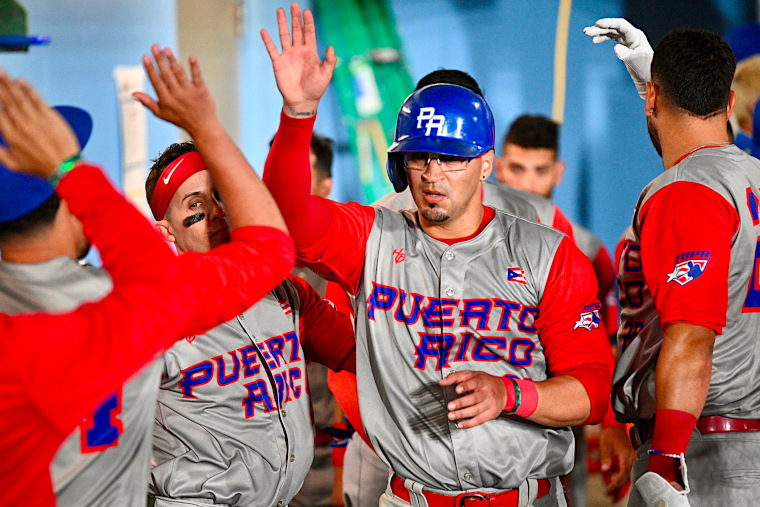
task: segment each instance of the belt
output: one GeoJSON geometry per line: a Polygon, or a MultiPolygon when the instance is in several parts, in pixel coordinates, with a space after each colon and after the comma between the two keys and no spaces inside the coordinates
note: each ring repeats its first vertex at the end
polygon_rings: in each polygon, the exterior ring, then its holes
{"type": "MultiPolygon", "coordinates": [[[[455,496],[446,495],[424,490],[420,493],[426,498],[429,507],[519,507],[519,489],[511,489],[497,493],[466,492],[455,496]]],[[[390,480],[391,490],[395,496],[410,503],[410,495],[404,484],[403,480],[394,474],[390,480]]],[[[537,499],[546,496],[550,490],[550,482],[546,479],[537,479],[538,487],[537,499]]]]}
{"type": "MultiPolygon", "coordinates": [[[[760,420],[749,420],[730,418],[715,415],[700,417],[696,424],[696,428],[703,434],[756,431],[760,431],[760,420]]],[[[636,423],[630,430],[630,436],[634,449],[638,449],[643,443],[653,438],[654,434],[655,420],[653,418],[636,423]]]]}

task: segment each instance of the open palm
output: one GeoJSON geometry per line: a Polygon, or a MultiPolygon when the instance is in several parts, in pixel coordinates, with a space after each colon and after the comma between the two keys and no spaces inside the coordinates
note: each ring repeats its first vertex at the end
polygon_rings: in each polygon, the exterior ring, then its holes
{"type": "Polygon", "coordinates": [[[303,27],[299,4],[294,1],[291,5],[292,29],[292,39],[284,9],[277,9],[278,30],[282,49],[281,54],[266,29],[261,31],[261,35],[272,62],[273,70],[278,88],[283,98],[285,113],[292,116],[309,116],[315,114],[319,102],[330,82],[337,60],[332,46],[327,47],[324,62],[321,60],[317,51],[315,26],[312,14],[309,10],[303,12],[303,27]]]}

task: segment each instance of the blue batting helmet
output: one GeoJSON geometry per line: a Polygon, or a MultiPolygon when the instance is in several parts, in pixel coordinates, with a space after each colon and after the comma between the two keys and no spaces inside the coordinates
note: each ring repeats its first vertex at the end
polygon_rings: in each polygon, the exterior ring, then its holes
{"type": "MultiPolygon", "coordinates": [[[[0,164],[0,222],[8,222],[24,216],[37,208],[53,195],[55,189],[45,180],[35,176],[12,171],[0,164]]],[[[92,118],[87,112],[80,108],[69,106],[56,106],[55,108],[70,125],[78,139],[80,148],[84,148],[92,131],[92,118]]],[[[5,146],[5,142],[0,135],[0,145],[5,146]]]]}
{"type": "Polygon", "coordinates": [[[388,150],[387,172],[396,192],[402,192],[407,186],[407,179],[404,164],[404,152],[422,152],[470,158],[476,158],[494,148],[495,140],[495,128],[492,112],[483,98],[466,88],[449,84],[433,84],[417,90],[406,99],[398,115],[394,141],[388,150]]]}

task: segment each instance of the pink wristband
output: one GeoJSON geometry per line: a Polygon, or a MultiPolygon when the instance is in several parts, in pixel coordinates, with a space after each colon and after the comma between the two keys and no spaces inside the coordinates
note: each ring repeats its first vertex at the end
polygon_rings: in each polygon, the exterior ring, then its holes
{"type": "Polygon", "coordinates": [[[507,392],[507,401],[504,408],[504,412],[524,418],[528,417],[534,413],[538,404],[538,395],[535,383],[529,380],[520,379],[516,379],[509,377],[501,377],[507,392]]]}

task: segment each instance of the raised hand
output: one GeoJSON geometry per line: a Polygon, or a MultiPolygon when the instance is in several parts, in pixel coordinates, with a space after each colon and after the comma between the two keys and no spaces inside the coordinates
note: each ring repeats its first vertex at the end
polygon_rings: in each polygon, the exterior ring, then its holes
{"type": "Polygon", "coordinates": [[[151,50],[156,66],[149,55],[143,55],[143,64],[157,96],[157,101],[142,92],[136,92],[132,95],[155,115],[184,129],[194,138],[199,134],[218,123],[214,101],[203,80],[197,59],[193,56],[189,57],[191,75],[190,79],[169,48],[161,48],[157,45],[152,45],[151,50]]]}
{"type": "Polygon", "coordinates": [[[611,39],[617,43],[614,50],[617,57],[624,62],[641,98],[646,98],[646,82],[651,81],[650,70],[653,51],[643,31],[635,27],[629,22],[623,18],[603,18],[596,21],[594,26],[584,28],[584,34],[593,37],[593,43],[598,44],[611,39]]]}
{"type": "Polygon", "coordinates": [[[46,178],[50,177],[58,166],[69,158],[79,153],[80,147],[76,136],[64,118],[40,97],[31,85],[22,80],[11,80],[5,72],[0,70],[0,130],[6,145],[0,148],[0,163],[9,169],[46,178]]]}
{"type": "Polygon", "coordinates": [[[331,45],[326,49],[324,61],[321,60],[317,51],[315,26],[312,13],[308,10],[303,11],[303,29],[299,3],[291,2],[292,36],[288,28],[286,15],[282,8],[277,10],[278,29],[282,50],[281,54],[265,29],[261,29],[261,36],[271,59],[274,73],[278,88],[283,98],[283,110],[286,115],[293,117],[307,117],[315,115],[318,105],[330,82],[337,60],[334,50],[331,45]]]}
{"type": "Polygon", "coordinates": [[[479,371],[463,371],[451,373],[438,383],[443,386],[456,385],[455,392],[463,396],[450,402],[447,406],[449,420],[458,420],[457,427],[462,429],[474,427],[496,418],[502,413],[507,401],[507,394],[503,381],[498,377],[479,371]]]}

